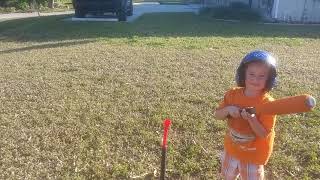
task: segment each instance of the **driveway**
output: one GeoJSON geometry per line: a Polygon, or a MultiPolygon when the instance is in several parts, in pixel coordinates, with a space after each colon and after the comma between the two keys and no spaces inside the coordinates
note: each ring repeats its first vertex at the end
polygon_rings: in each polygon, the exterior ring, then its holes
{"type": "MultiPolygon", "coordinates": [[[[198,13],[201,6],[200,4],[177,5],[160,5],[159,3],[149,2],[144,2],[142,3],[134,3],[134,6],[133,15],[127,18],[127,21],[130,22],[134,21],[142,15],[146,13],[165,12],[187,12],[198,13]]],[[[30,13],[16,13],[4,14],[0,14],[0,22],[3,21],[12,19],[29,18],[27,17],[47,16],[60,15],[69,14],[74,14],[74,11],[66,11],[64,12],[40,13],[36,12],[30,13]]],[[[76,17],[69,18],[66,20],[79,21],[117,21],[116,17],[112,16],[105,16],[97,18],[89,15],[85,18],[74,18],[76,17]]]]}
{"type": "Polygon", "coordinates": [[[61,15],[70,14],[74,14],[74,11],[67,11],[63,12],[59,12],[45,13],[31,12],[33,13],[14,13],[4,14],[0,14],[0,22],[3,21],[15,19],[28,18],[32,17],[45,16],[61,15]]]}
{"type": "Polygon", "coordinates": [[[134,4],[134,11],[137,11],[135,12],[134,12],[133,16],[128,18],[128,21],[133,21],[139,17],[140,16],[146,13],[165,12],[190,12],[198,14],[201,6],[200,4],[196,4],[180,5],[161,5],[158,3],[138,3],[134,4]]]}

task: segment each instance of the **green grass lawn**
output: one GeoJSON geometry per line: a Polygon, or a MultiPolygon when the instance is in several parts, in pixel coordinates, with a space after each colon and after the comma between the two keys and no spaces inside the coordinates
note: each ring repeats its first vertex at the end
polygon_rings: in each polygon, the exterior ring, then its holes
{"type": "MultiPolygon", "coordinates": [[[[212,113],[226,90],[234,85],[234,73],[242,57],[249,51],[255,49],[265,49],[275,54],[279,60],[279,86],[271,93],[275,98],[306,93],[313,95],[316,99],[320,99],[320,67],[319,62],[320,26],[293,26],[265,25],[250,23],[231,23],[215,21],[188,13],[168,14],[148,14],[133,23],[103,22],[77,22],[63,21],[68,16],[42,17],[0,22],[0,165],[0,179],[117,179],[127,179],[147,173],[159,172],[161,151],[160,150],[163,118],[171,118],[173,122],[169,135],[168,170],[171,178],[190,179],[218,179],[219,164],[218,155],[223,148],[223,137],[226,126],[225,122],[214,119],[212,113]]],[[[266,179],[315,179],[320,177],[320,113],[318,107],[312,112],[278,117],[274,153],[266,169],[266,179]]]]}

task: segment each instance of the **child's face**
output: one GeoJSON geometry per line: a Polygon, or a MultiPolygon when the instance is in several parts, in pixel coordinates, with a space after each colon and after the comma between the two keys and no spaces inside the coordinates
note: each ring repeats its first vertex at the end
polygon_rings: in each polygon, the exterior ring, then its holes
{"type": "Polygon", "coordinates": [[[252,91],[263,91],[266,85],[266,82],[268,78],[269,74],[269,68],[266,64],[253,62],[255,63],[253,63],[249,64],[246,70],[245,77],[245,86],[247,90],[252,91]]]}

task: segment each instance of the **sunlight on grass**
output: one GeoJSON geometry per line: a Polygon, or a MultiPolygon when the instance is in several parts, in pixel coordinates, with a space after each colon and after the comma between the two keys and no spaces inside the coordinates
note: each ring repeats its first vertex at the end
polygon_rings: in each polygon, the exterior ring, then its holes
{"type": "MultiPolygon", "coordinates": [[[[234,85],[234,73],[242,57],[251,49],[265,49],[275,54],[279,60],[279,85],[272,93],[275,98],[304,93],[308,93],[319,99],[320,70],[319,61],[320,34],[319,27],[280,27],[252,24],[233,24],[211,21],[203,17],[182,13],[182,17],[189,17],[182,21],[178,14],[160,14],[146,15],[134,23],[77,23],[61,21],[66,17],[47,17],[43,19],[28,19],[0,23],[0,92],[1,96],[0,115],[0,179],[16,178],[45,179],[100,179],[126,179],[146,173],[159,172],[160,162],[161,125],[164,118],[170,118],[174,121],[169,135],[168,174],[173,178],[217,179],[219,168],[218,156],[223,147],[223,138],[226,122],[214,120],[212,113],[226,90],[234,85]]],[[[314,179],[320,176],[319,148],[318,143],[320,136],[319,109],[315,108],[314,112],[278,117],[276,144],[271,161],[266,167],[266,175],[268,179],[282,178],[287,179],[314,179]]]]}

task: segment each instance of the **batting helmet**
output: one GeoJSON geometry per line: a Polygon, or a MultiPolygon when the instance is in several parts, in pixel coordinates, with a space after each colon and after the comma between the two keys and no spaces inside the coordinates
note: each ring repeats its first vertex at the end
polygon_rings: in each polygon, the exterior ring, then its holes
{"type": "Polygon", "coordinates": [[[276,69],[276,61],[275,59],[269,52],[260,50],[256,50],[247,54],[242,60],[237,70],[236,75],[236,82],[239,87],[245,87],[245,72],[247,68],[248,64],[252,63],[253,62],[261,62],[266,64],[270,67],[270,71],[269,76],[267,80],[265,89],[266,91],[270,91],[273,87],[275,87],[277,79],[276,78],[277,74],[276,69]]]}

